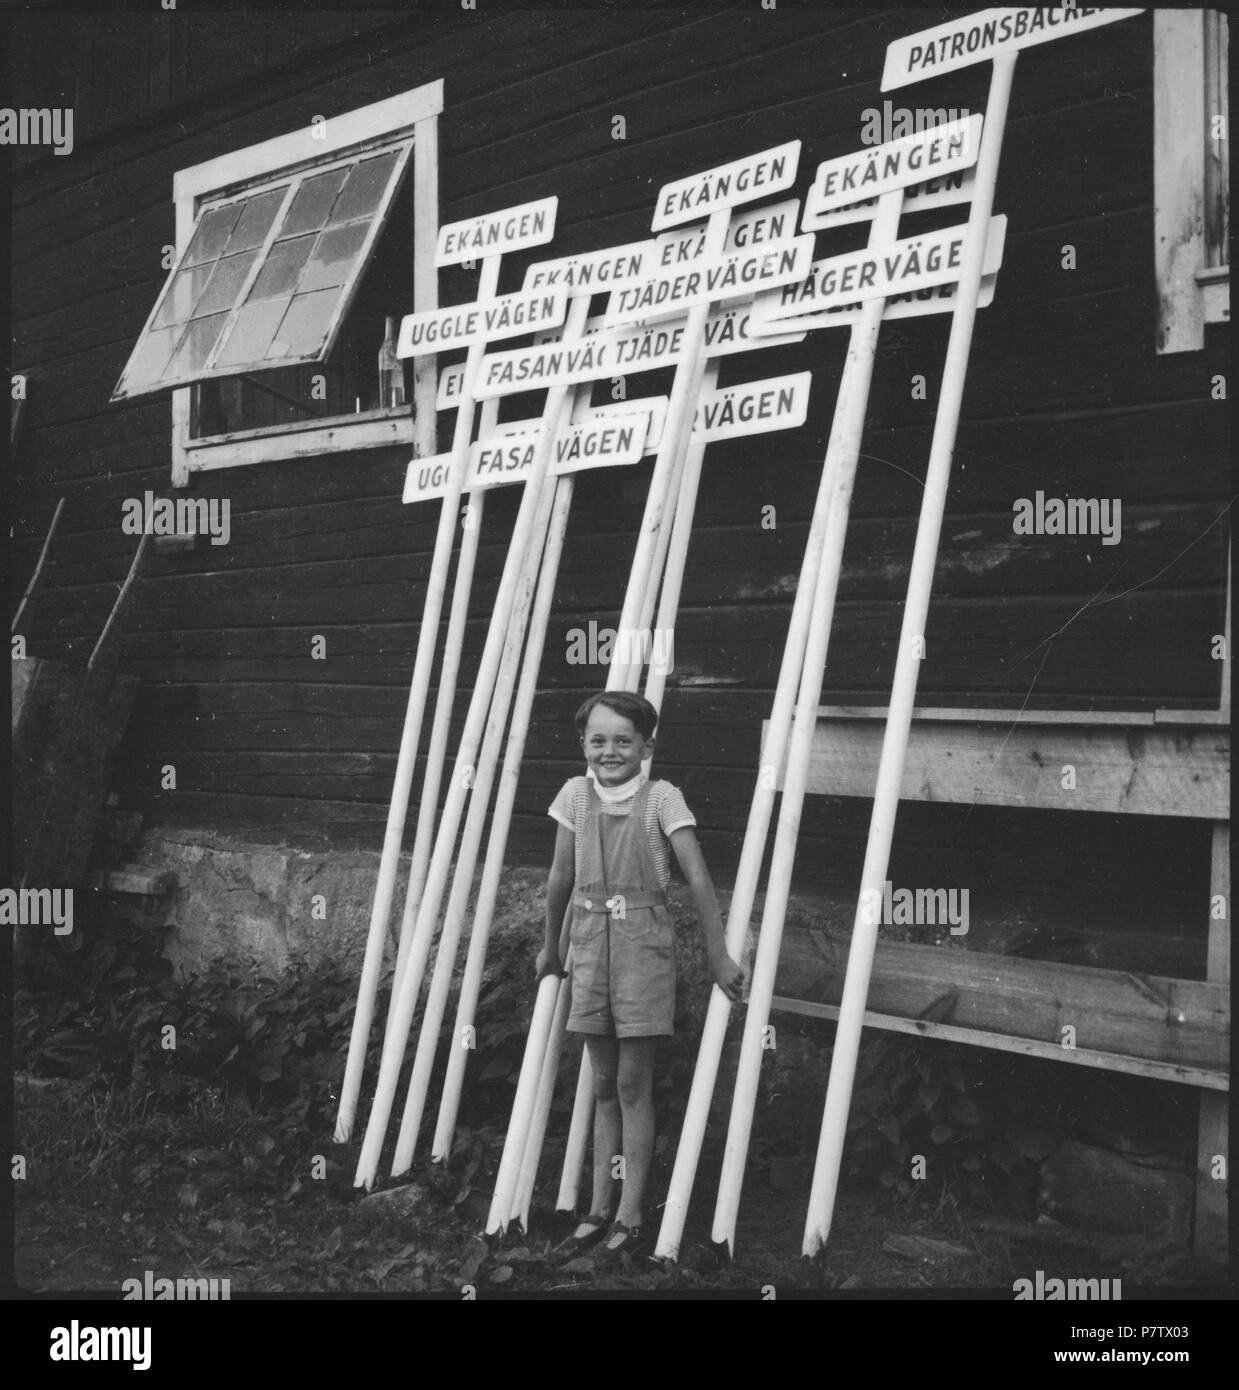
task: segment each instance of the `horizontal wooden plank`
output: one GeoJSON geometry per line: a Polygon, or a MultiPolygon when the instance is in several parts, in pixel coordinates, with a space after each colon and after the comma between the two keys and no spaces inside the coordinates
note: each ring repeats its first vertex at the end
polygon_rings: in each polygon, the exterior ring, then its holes
{"type": "MultiPolygon", "coordinates": [[[[1089,1049],[1064,1049],[1061,1045],[1040,1040],[1010,1037],[1002,1034],[921,1019],[906,1019],[866,1010],[862,1016],[865,1027],[998,1050],[1188,1085],[1215,1091],[1228,1091],[1229,1075],[1219,1071],[1131,1057],[1089,1049]]],[[[771,1010],[836,1021],[840,1012],[838,1007],[775,996],[771,1001],[771,1010]]]]}
{"type": "MultiPolygon", "coordinates": [[[[944,599],[932,607],[920,690],[929,703],[965,690],[979,704],[1036,692],[1082,703],[1098,693],[1163,706],[1196,699],[1217,704],[1218,664],[1211,658],[1213,634],[1220,631],[1224,595],[1186,591],[1130,593],[1119,603],[1089,605],[1087,596],[944,599]]],[[[193,679],[244,679],[245,666],[230,675],[230,651],[259,679],[278,681],[314,679],[325,664],[310,653],[313,635],[325,635],[332,678],[359,684],[404,683],[416,632],[413,582],[379,581],[307,589],[244,574],[194,577],[177,587],[167,575],[140,586],[130,625],[135,634],[218,628],[250,634],[228,639],[217,663],[193,672],[193,679]],[[358,612],[369,614],[367,626],[358,625],[358,612]],[[405,628],[381,633],[378,624],[405,628]]],[[[677,621],[671,687],[725,685],[762,689],[774,685],[790,612],[789,604],[755,603],[684,608],[677,621]]],[[[837,607],[825,691],[865,692],[865,703],[878,703],[888,690],[900,622],[898,604],[876,600],[841,601],[837,607]]],[[[42,650],[81,641],[97,629],[114,590],[102,585],[90,590],[52,592],[31,605],[28,631],[42,650]]],[[[545,685],[577,688],[606,668],[577,665],[589,619],[603,627],[618,621],[616,610],[551,615],[540,680],[545,685]]],[[[462,657],[467,666],[477,660],[488,623],[474,619],[468,624],[462,657]]],[[[142,674],[158,673],[159,644],[147,645],[155,664],[142,674]]]]}
{"type": "MultiPolygon", "coordinates": [[[[1146,727],[1120,729],[1088,724],[1042,724],[1022,717],[1016,723],[913,721],[900,795],[907,799],[1225,820],[1229,815],[1229,729],[1146,727]]],[[[839,717],[819,720],[810,757],[807,788],[812,792],[872,797],[885,726],[871,719],[839,717]]]]}
{"type": "MultiPolygon", "coordinates": [[[[873,1012],[914,1020],[949,998],[954,1003],[939,1019],[944,1023],[1063,1046],[1065,1037],[1079,1048],[1226,1073],[1229,1053],[1229,991],[1223,986],[953,948],[880,941],[876,950],[867,1005],[873,1012]]],[[[775,991],[781,996],[832,1005],[839,1004],[847,953],[847,936],[791,928],[784,935],[775,991]]]]}
{"type": "MultiPolygon", "coordinates": [[[[1219,582],[1225,567],[1225,531],[1217,503],[1186,507],[1120,508],[1121,535],[1113,546],[1098,538],[1013,535],[1013,511],[995,516],[953,516],[939,553],[934,591],[940,596],[1077,592],[1087,588],[1181,587],[1219,582]]],[[[365,568],[366,579],[407,572],[408,556],[432,551],[439,505],[405,508],[390,498],[246,513],[230,498],[228,544],[201,543],[197,552],[161,566],[164,573],[179,576],[288,570],[290,582],[330,581],[347,566],[365,568]]],[[[809,527],[802,521],[764,529],[756,515],[750,522],[728,527],[698,528],[689,545],[682,595],[684,605],[771,599],[794,594],[809,527]]],[[[570,524],[555,593],[557,607],[586,613],[614,603],[615,574],[627,571],[639,516],[612,518],[620,533],[601,537],[570,524]]],[[[917,524],[912,518],[879,521],[862,517],[851,523],[840,582],[842,597],[903,597],[917,524]]],[[[126,571],[134,542],[121,528],[119,506],[107,526],[93,531],[63,530],[42,582],[47,592],[114,580],[126,571]]],[[[506,554],[509,528],[486,518],[476,570],[474,612],[488,612],[506,554]]],[[[35,536],[13,549],[18,572],[34,562],[39,542],[35,536]]],[[[229,484],[222,478],[216,491],[228,494],[229,484]]],[[[572,521],[589,523],[578,511],[572,521]]]]}

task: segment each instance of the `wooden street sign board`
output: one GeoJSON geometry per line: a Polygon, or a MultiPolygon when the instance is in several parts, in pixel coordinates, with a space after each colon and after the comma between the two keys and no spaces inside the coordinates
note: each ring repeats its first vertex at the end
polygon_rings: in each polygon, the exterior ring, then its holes
{"type": "MultiPolygon", "coordinates": [[[[556,475],[588,468],[635,463],[642,455],[655,451],[660,443],[668,398],[660,396],[583,409],[558,439],[549,470],[556,475]]],[[[697,402],[691,441],[701,443],[801,426],[806,418],[811,375],[808,371],[705,392],[697,402]]],[[[522,481],[530,469],[540,430],[540,420],[525,420],[499,425],[493,433],[470,446],[468,489],[522,481]]],[[[410,504],[441,496],[446,492],[451,455],[438,455],[409,462],[403,501],[410,504]]]]}
{"type": "Polygon", "coordinates": [[[486,257],[503,254],[549,242],[554,236],[558,197],[547,198],[443,226],[440,230],[436,248],[435,264],[440,267],[486,257]]]}
{"type": "Polygon", "coordinates": [[[795,182],[802,141],[796,140],[663,185],[651,227],[655,233],[728,206],[757,200],[767,195],[784,191],[795,182]]]}
{"type": "MultiPolygon", "coordinates": [[[[951,282],[903,294],[887,297],[882,316],[883,320],[917,317],[953,311],[958,301],[958,282],[951,282]]],[[[860,317],[863,307],[860,301],[830,307],[815,313],[800,315],[792,319],[764,324],[754,323],[750,331],[759,335],[765,331],[777,331],[791,324],[805,330],[835,327],[848,324],[860,317]]],[[[989,307],[995,295],[997,274],[986,274],[982,279],[976,302],[978,308],[989,307]]]]}
{"type": "MultiPolygon", "coordinates": [[[[583,401],[574,406],[572,413],[572,424],[580,423],[610,415],[623,415],[629,411],[643,413],[648,412],[649,422],[642,452],[647,456],[656,453],[661,443],[669,402],[667,395],[630,398],[626,402],[597,406],[591,406],[583,401]]],[[[500,431],[506,430],[509,426],[499,426],[500,431]]]]}
{"type": "Polygon", "coordinates": [[[881,86],[884,91],[1015,52],[1031,46],[1141,14],[1141,8],[1107,8],[1061,5],[1050,7],[1008,7],[985,10],[899,39],[888,45],[881,86]]]}
{"type": "Polygon", "coordinates": [[[702,393],[696,408],[691,439],[693,443],[703,443],[802,426],[806,418],[812,372],[806,371],[747,383],[702,393]]]}
{"type": "MultiPolygon", "coordinates": [[[[636,463],[643,455],[650,424],[650,412],[629,410],[622,415],[602,416],[569,425],[558,434],[548,471],[556,475],[602,466],[618,466],[636,463]]],[[[540,422],[521,422],[535,427],[526,432],[492,435],[471,445],[467,486],[471,489],[524,481],[531,473],[541,435],[540,422]]],[[[410,461],[402,501],[412,503],[443,496],[449,486],[452,456],[443,454],[410,461]]]]}
{"type": "MultiPolygon", "coordinates": [[[[795,327],[797,316],[854,301],[907,293],[959,279],[968,227],[960,225],[906,238],[874,250],[867,248],[813,263],[811,275],[801,283],[759,295],[754,305],[754,323],[773,322],[795,327]]],[[[991,218],[984,255],[983,274],[994,274],[1001,266],[1007,219],[1001,215],[991,218]]]]}
{"type": "MultiPolygon", "coordinates": [[[[976,179],[971,168],[956,171],[905,188],[902,215],[971,203],[976,179]]],[[[878,200],[874,198],[821,212],[815,211],[812,193],[806,199],[806,209],[801,225],[802,232],[817,231],[873,219],[876,212],[878,200]]]]}
{"type": "MultiPolygon", "coordinates": [[[[669,399],[665,394],[631,399],[592,407],[586,399],[576,402],[572,408],[571,423],[578,424],[598,419],[621,417],[637,414],[648,415],[649,421],[642,451],[644,456],[657,452],[665,420],[669,399]]],[[[538,432],[541,425],[541,417],[499,423],[486,437],[491,440],[538,432]]]]}
{"type": "Polygon", "coordinates": [[[806,214],[821,213],[935,177],[975,165],[980,147],[982,116],[968,116],[821,163],[806,201],[806,214]]]}
{"type": "Polygon", "coordinates": [[[567,312],[568,292],[563,288],[528,293],[524,292],[501,296],[488,301],[470,303],[408,315],[402,319],[397,351],[399,358],[435,353],[474,342],[500,340],[562,323],[567,312]]]}
{"type": "Polygon", "coordinates": [[[561,287],[576,295],[588,290],[602,292],[640,280],[651,273],[656,244],[651,238],[642,241],[532,264],[527,268],[523,284],[524,291],[561,287]]]}
{"type": "MultiPolygon", "coordinates": [[[[797,216],[800,210],[800,199],[789,199],[733,214],[730,219],[722,250],[726,253],[742,250],[753,245],[790,240],[795,235],[797,216]]],[[[656,269],[693,261],[704,255],[706,224],[698,224],[658,234],[654,239],[655,259],[653,268],[646,272],[647,277],[656,269]]]]}
{"type": "Polygon", "coordinates": [[[696,305],[748,296],[762,289],[802,282],[809,274],[814,249],[812,236],[799,236],[783,243],[771,243],[759,249],[739,251],[691,263],[683,270],[673,267],[640,284],[629,286],[612,294],[603,321],[611,327],[635,321],[675,316],[696,305]]]}
{"type": "MultiPolygon", "coordinates": [[[[675,365],[681,353],[685,323],[681,319],[600,332],[565,346],[554,343],[490,354],[483,358],[476,390],[479,400],[555,385],[574,384],[675,365]]],[[[798,328],[774,337],[757,338],[753,330],[753,305],[734,305],[714,311],[706,320],[705,352],[708,357],[728,355],[756,348],[802,341],[798,328]]]]}
{"type": "MultiPolygon", "coordinates": [[[[661,268],[697,258],[704,245],[704,223],[642,241],[529,265],[524,278],[524,292],[557,288],[576,294],[585,290],[614,291],[647,279],[661,268]]],[[[789,199],[731,217],[724,249],[736,250],[773,240],[783,241],[793,236],[800,200],[789,199]]],[[[436,407],[439,411],[456,406],[463,380],[463,366],[455,365],[441,372],[436,407]]],[[[747,337],[747,318],[737,320],[734,316],[723,322],[713,318],[707,329],[707,343],[726,340],[738,332],[747,337]]],[[[542,325],[535,334],[535,346],[555,340],[555,335],[543,331],[542,325]]],[[[585,335],[598,332],[604,324],[600,316],[588,320],[585,335]]]]}

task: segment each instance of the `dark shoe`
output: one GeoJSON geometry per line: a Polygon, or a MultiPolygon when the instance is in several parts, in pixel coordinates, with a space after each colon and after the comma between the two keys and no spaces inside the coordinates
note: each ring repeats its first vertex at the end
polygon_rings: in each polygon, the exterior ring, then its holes
{"type": "Polygon", "coordinates": [[[649,1242],[642,1234],[641,1226],[628,1227],[617,1220],[612,1222],[606,1234],[606,1241],[595,1251],[597,1259],[601,1262],[618,1262],[623,1255],[634,1255],[642,1253],[647,1247],[649,1242]]]}
{"type": "Polygon", "coordinates": [[[570,1260],[592,1247],[609,1234],[609,1216],[590,1213],[575,1225],[589,1224],[592,1228],[584,1235],[579,1237],[571,1235],[552,1250],[551,1258],[557,1262],[570,1260]]]}

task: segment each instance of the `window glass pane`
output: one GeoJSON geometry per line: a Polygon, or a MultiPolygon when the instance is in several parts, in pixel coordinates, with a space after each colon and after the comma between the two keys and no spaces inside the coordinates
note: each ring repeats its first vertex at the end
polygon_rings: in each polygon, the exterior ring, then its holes
{"type": "Polygon", "coordinates": [[[271,249],[258,276],[247,297],[250,301],[282,295],[290,295],[296,287],[298,278],[313,248],[316,238],[314,233],[287,241],[277,242],[271,249]]]}
{"type": "Polygon", "coordinates": [[[123,379],[124,386],[128,390],[157,381],[163,375],[179,337],[184,330],[180,325],[173,328],[147,332],[141,339],[126,368],[123,379]]]}
{"type": "Polygon", "coordinates": [[[242,214],[227,243],[227,250],[229,254],[261,246],[282,203],[287,190],[286,186],[247,199],[242,214]]]}
{"type": "Polygon", "coordinates": [[[322,227],[349,170],[347,166],[323,174],[307,178],[302,183],[293,199],[292,203],[279,231],[280,238],[322,227]]]}
{"type": "Polygon", "coordinates": [[[200,318],[208,314],[232,309],[238,299],[241,289],[257,255],[255,250],[237,255],[226,257],[216,263],[214,272],[201,298],[194,309],[193,318],[200,318]]]}
{"type": "Polygon", "coordinates": [[[216,264],[212,261],[177,273],[153,323],[152,328],[159,328],[176,323],[181,323],[189,318],[216,264]]]}
{"type": "Polygon", "coordinates": [[[227,206],[206,211],[202,216],[183,261],[184,266],[215,259],[221,253],[242,211],[243,202],[238,202],[227,206]]]}
{"type": "Polygon", "coordinates": [[[317,351],[322,343],[339,297],[337,290],[324,290],[314,293],[296,295],[282,321],[277,335],[266,354],[267,360],[291,356],[309,355],[317,351]]]}
{"type": "Polygon", "coordinates": [[[242,365],[261,361],[265,356],[290,300],[285,298],[269,299],[256,303],[247,303],[241,310],[216,361],[217,366],[242,365]]]}
{"type": "MultiPolygon", "coordinates": [[[[185,256],[173,269],[150,326],[136,345],[117,391],[129,395],[185,384],[223,369],[232,372],[266,372],[284,362],[324,358],[334,322],[362,278],[364,250],[394,194],[396,174],[408,162],[409,144],[400,149],[358,158],[342,166],[298,176],[284,174],[280,185],[204,209],[199,215],[185,256]]],[[[339,410],[370,399],[375,352],[367,329],[364,367],[349,357],[347,370],[333,389],[332,408],[339,410]]],[[[378,322],[408,301],[408,293],[395,294],[371,276],[368,302],[354,307],[378,322]]],[[[402,275],[408,268],[409,228],[395,253],[402,275]]]]}
{"type": "Polygon", "coordinates": [[[302,292],[343,284],[353,270],[370,227],[369,222],[359,222],[336,228],[330,228],[321,234],[312,256],[303,274],[299,287],[302,292]]]}
{"type": "Polygon", "coordinates": [[[223,313],[191,321],[171,366],[171,373],[178,374],[202,370],[219,334],[227,320],[228,315],[223,313]]]}
{"type": "Polygon", "coordinates": [[[352,169],[347,185],[332,210],[331,222],[338,223],[369,213],[377,206],[397,158],[396,152],[361,162],[352,169]]]}

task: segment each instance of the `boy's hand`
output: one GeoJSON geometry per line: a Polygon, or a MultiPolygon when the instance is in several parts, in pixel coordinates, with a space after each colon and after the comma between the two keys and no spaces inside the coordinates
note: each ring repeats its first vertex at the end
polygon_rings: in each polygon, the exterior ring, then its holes
{"type": "Polygon", "coordinates": [[[710,957],[709,968],[713,978],[730,1001],[734,1002],[740,999],[744,980],[744,970],[724,951],[710,957]]]}
{"type": "Polygon", "coordinates": [[[536,965],[536,980],[540,982],[545,975],[554,975],[560,978],[566,978],[566,972],[562,967],[558,950],[544,945],[537,958],[536,965]]]}

